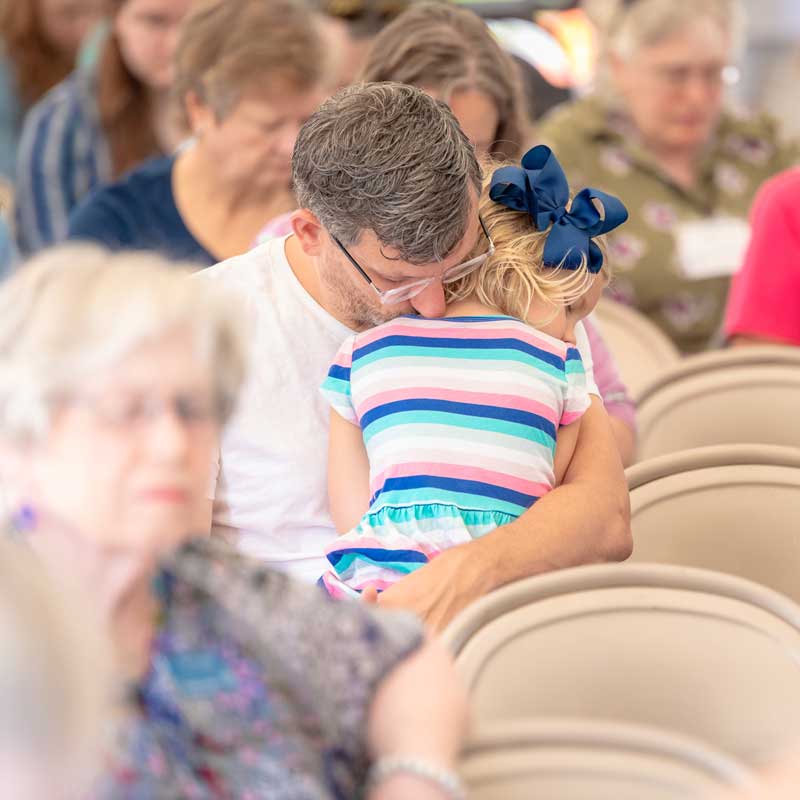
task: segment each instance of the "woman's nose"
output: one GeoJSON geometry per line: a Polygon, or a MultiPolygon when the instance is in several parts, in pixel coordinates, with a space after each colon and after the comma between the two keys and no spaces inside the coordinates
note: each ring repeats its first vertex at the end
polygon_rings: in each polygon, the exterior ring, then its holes
{"type": "Polygon", "coordinates": [[[175,413],[173,409],[163,408],[159,414],[150,421],[150,440],[152,447],[158,454],[161,460],[168,461],[180,459],[186,450],[192,433],[182,419],[175,413]]]}

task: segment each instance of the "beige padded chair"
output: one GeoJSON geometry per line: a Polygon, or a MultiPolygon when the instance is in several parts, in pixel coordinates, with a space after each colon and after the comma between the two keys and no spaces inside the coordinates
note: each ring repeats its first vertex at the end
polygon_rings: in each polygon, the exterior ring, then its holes
{"type": "Polygon", "coordinates": [[[783,595],[740,578],[698,569],[665,565],[617,564],[573,568],[519,581],[486,596],[464,610],[444,633],[468,686],[476,723],[545,716],[614,720],[654,726],[693,736],[749,763],[757,763],[800,736],[800,608],[783,595]]]}
{"type": "Polygon", "coordinates": [[[640,389],[669,366],[679,361],[680,353],[668,337],[644,315],[633,309],[604,297],[598,304],[593,316],[605,341],[614,357],[622,377],[629,391],[635,396],[640,389]]]}
{"type": "Polygon", "coordinates": [[[670,454],[634,465],[626,471],[630,491],[633,539],[633,561],[667,563],[706,568],[737,575],[766,585],[800,602],[800,449],[771,446],[748,445],[724,445],[670,454]]]}
{"type": "Polygon", "coordinates": [[[675,451],[717,444],[754,443],[800,446],[800,348],[780,347],[742,347],[688,357],[664,372],[640,390],[637,396],[639,433],[638,458],[642,460],[675,451]]]}
{"type": "Polygon", "coordinates": [[[591,720],[540,719],[518,720],[486,725],[471,736],[462,755],[460,771],[471,800],[639,800],[703,800],[724,788],[744,789],[753,786],[753,779],[740,763],[703,743],[666,731],[630,724],[591,720]]]}

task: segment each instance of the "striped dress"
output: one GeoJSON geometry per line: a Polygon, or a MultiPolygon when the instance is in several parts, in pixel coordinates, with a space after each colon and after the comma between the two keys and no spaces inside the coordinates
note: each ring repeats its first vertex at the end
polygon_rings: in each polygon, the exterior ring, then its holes
{"type": "Polygon", "coordinates": [[[326,554],[332,568],[321,580],[332,594],[351,594],[371,584],[382,590],[446,549],[480,536],[517,518],[554,486],[554,458],[557,429],[578,419],[590,404],[582,362],[578,350],[509,316],[485,316],[433,319],[405,316],[349,338],[340,349],[321,390],[338,414],[361,428],[370,466],[371,506],[356,528],[334,540],[326,554]]]}

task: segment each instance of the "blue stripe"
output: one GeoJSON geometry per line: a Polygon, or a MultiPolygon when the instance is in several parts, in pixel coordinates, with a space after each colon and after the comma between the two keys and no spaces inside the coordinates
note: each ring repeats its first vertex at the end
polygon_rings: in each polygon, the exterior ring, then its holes
{"type": "MultiPolygon", "coordinates": [[[[373,422],[368,429],[362,429],[364,441],[368,448],[372,437],[380,434],[387,430],[405,425],[435,425],[445,429],[444,434],[450,429],[456,429],[459,433],[473,430],[493,433],[497,435],[512,437],[520,443],[533,442],[554,452],[555,448],[555,439],[543,431],[524,425],[504,420],[477,418],[473,416],[456,415],[440,412],[405,412],[373,422]]],[[[401,434],[402,430],[395,433],[401,434]]]]}
{"type": "Polygon", "coordinates": [[[34,141],[30,156],[30,162],[27,166],[30,183],[30,192],[33,205],[35,223],[33,231],[25,231],[24,243],[27,250],[32,251],[52,241],[53,235],[50,220],[50,212],[47,202],[47,182],[43,168],[46,158],[45,154],[48,148],[49,131],[53,116],[48,108],[48,113],[44,114],[38,122],[34,135],[34,141]]]}
{"type": "Polygon", "coordinates": [[[79,199],[76,195],[74,177],[75,179],[75,170],[78,166],[75,162],[75,143],[76,131],[79,120],[79,108],[76,104],[71,106],[64,131],[64,136],[62,156],[59,168],[59,180],[67,215],[73,209],[79,199]]]}
{"type": "Polygon", "coordinates": [[[371,504],[385,492],[397,491],[402,492],[422,488],[436,488],[459,493],[491,498],[518,505],[524,508],[530,508],[539,498],[499,486],[471,480],[450,478],[439,476],[416,475],[400,478],[390,478],[385,481],[380,489],[371,500],[371,504]]]}
{"type": "Polygon", "coordinates": [[[570,347],[567,351],[567,361],[582,361],[581,356],[579,350],[575,348],[570,347]]]}
{"type": "Polygon", "coordinates": [[[388,562],[427,563],[430,559],[421,551],[368,548],[348,548],[327,553],[327,559],[335,569],[341,560],[353,555],[367,559],[377,564],[388,562]]]}
{"type": "Polygon", "coordinates": [[[381,338],[367,345],[358,348],[353,351],[353,360],[354,364],[360,359],[382,349],[398,346],[427,348],[433,350],[439,349],[470,350],[516,350],[533,356],[560,369],[564,368],[564,359],[547,351],[532,345],[517,338],[469,339],[442,337],[422,337],[403,335],[389,335],[381,338]]]}
{"type": "MultiPolygon", "coordinates": [[[[90,140],[88,156],[84,165],[87,175],[87,185],[90,192],[102,182],[99,172],[99,155],[101,150],[105,145],[101,133],[93,128],[90,131],[89,141],[90,140]]],[[[109,181],[112,176],[108,176],[109,181]]]]}
{"type": "Polygon", "coordinates": [[[348,382],[350,381],[351,373],[351,369],[348,367],[344,367],[334,364],[329,368],[328,375],[329,377],[343,381],[348,382]]]}
{"type": "Polygon", "coordinates": [[[501,407],[441,400],[419,398],[413,399],[401,400],[379,405],[364,414],[361,419],[361,430],[366,430],[371,423],[393,414],[414,411],[436,411],[459,415],[512,422],[543,431],[555,440],[556,428],[550,421],[539,415],[529,412],[501,407]]]}
{"type": "Polygon", "coordinates": [[[490,498],[474,495],[465,495],[459,492],[448,491],[427,486],[420,489],[415,489],[410,497],[406,491],[391,491],[380,494],[380,500],[375,507],[375,514],[384,508],[407,506],[411,503],[422,505],[426,504],[454,506],[479,513],[499,513],[509,515],[516,519],[529,507],[490,498]]]}

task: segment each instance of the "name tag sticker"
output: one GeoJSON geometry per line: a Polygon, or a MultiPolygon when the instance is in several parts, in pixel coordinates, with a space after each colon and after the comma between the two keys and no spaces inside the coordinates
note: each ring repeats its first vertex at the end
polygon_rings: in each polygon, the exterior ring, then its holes
{"type": "Polygon", "coordinates": [[[750,226],[746,220],[735,217],[713,217],[708,219],[680,222],[675,229],[678,262],[681,273],[687,280],[699,280],[732,276],[742,264],[750,236],[750,226]]]}
{"type": "Polygon", "coordinates": [[[211,650],[192,650],[190,651],[168,653],[167,659],[173,678],[187,695],[195,697],[207,697],[222,692],[228,692],[233,690],[238,686],[238,681],[228,665],[218,652],[211,650]]]}

